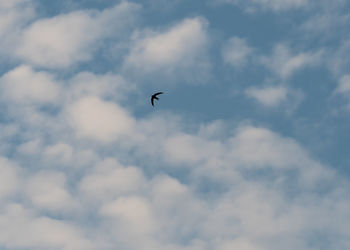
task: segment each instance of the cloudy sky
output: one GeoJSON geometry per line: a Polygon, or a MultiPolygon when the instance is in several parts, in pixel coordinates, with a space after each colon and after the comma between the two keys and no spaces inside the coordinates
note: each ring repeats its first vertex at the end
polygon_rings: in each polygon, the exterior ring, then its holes
{"type": "Polygon", "coordinates": [[[282,250],[350,250],[350,170],[349,166],[350,126],[350,3],[346,0],[145,0],[116,1],[107,0],[0,0],[0,249],[51,250],[282,250]],[[165,92],[153,108],[150,103],[150,95],[158,91],[165,92]]]}

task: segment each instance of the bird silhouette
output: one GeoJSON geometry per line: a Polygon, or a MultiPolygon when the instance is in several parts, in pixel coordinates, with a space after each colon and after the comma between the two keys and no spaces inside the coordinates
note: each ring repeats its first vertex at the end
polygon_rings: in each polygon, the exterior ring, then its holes
{"type": "Polygon", "coordinates": [[[154,105],[154,99],[158,100],[160,99],[156,96],[164,93],[162,92],[158,92],[154,94],[151,96],[151,103],[153,107],[154,105]]]}

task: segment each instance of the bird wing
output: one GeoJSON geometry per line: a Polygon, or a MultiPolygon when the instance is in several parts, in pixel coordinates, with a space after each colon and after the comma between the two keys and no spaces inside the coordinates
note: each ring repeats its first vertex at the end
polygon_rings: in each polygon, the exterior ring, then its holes
{"type": "Polygon", "coordinates": [[[152,95],[151,102],[152,106],[154,106],[154,99],[152,95]]]}
{"type": "Polygon", "coordinates": [[[158,92],[153,95],[156,96],[160,94],[163,94],[163,92],[158,92]]]}

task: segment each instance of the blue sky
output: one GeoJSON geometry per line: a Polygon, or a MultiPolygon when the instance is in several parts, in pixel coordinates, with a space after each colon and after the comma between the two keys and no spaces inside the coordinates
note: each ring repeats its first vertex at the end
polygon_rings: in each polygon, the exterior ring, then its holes
{"type": "Polygon", "coordinates": [[[186,1],[182,0],[112,1],[65,1],[0,0],[0,130],[0,249],[53,249],[76,250],[83,249],[158,250],[293,250],[350,249],[350,243],[349,128],[350,96],[350,40],[348,29],[350,4],[344,0],[220,0],[186,1]],[[158,91],[165,92],[152,108],[150,95],[158,91]]]}

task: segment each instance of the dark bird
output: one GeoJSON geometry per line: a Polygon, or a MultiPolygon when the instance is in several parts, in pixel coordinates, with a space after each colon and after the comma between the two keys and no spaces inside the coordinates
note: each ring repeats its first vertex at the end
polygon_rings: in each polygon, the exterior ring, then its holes
{"type": "Polygon", "coordinates": [[[151,103],[153,107],[154,105],[154,99],[158,100],[160,99],[156,96],[164,93],[162,92],[158,92],[154,94],[151,96],[151,103]]]}

